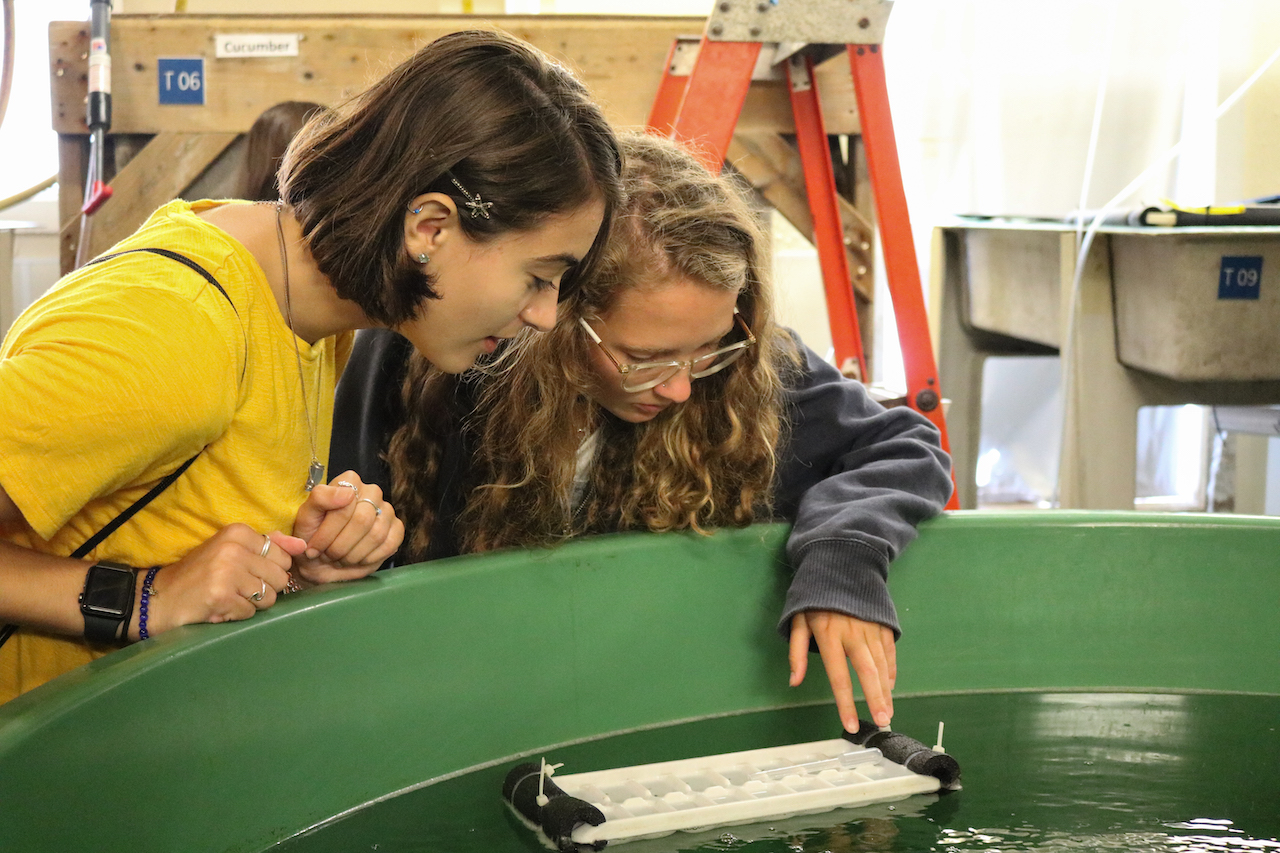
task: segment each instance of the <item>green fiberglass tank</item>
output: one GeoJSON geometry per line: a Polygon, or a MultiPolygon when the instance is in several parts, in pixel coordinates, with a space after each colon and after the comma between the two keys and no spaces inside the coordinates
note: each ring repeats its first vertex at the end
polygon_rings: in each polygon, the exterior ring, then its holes
{"type": "MultiPolygon", "coordinates": [[[[690,754],[835,736],[838,723],[817,658],[803,687],[787,688],[786,647],[775,628],[789,576],[783,557],[786,527],[766,524],[711,536],[631,534],[586,539],[554,550],[505,552],[394,570],[351,585],[293,595],[247,623],[189,626],[115,653],[0,707],[0,851],[259,851],[322,827],[400,792],[421,790],[560,745],[647,731],[704,720],[739,720],[714,743],[685,737],[690,754]]],[[[1236,517],[1055,512],[1000,515],[961,512],[931,521],[890,572],[903,629],[895,698],[922,741],[934,732],[917,728],[956,708],[947,728],[947,748],[965,763],[965,726],[976,727],[965,696],[1116,696],[1102,703],[1152,705],[1146,696],[1249,696],[1264,716],[1276,710],[1280,687],[1280,520],[1236,517]]],[[[462,791],[411,812],[424,828],[464,825],[472,795],[462,791]]],[[[992,777],[978,790],[969,776],[951,805],[990,799],[1017,779],[992,777]]],[[[486,844],[529,850],[530,839],[503,825],[486,844]]],[[[1262,720],[1253,747],[1275,752],[1276,720],[1262,720]]],[[[974,737],[978,766],[996,745],[974,737]]],[[[996,702],[1009,715],[1020,713],[1013,698],[996,702]]],[[[1182,703],[1216,712],[1213,698],[1182,703]]],[[[496,789],[475,806],[488,810],[499,797],[496,789]]],[[[1274,773],[1258,785],[1276,792],[1274,773]]],[[[573,748],[589,762],[589,743],[573,748]]]]}

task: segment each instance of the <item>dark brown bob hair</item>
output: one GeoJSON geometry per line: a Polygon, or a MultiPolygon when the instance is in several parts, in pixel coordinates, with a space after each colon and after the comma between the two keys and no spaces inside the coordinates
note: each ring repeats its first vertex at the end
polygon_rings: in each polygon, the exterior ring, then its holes
{"type": "Polygon", "coordinates": [[[567,70],[527,43],[496,31],[459,31],[432,41],[334,114],[311,121],[295,138],[283,160],[279,176],[282,198],[295,212],[316,263],[342,297],[358,304],[370,320],[392,327],[412,319],[435,293],[432,281],[404,250],[404,216],[410,200],[425,192],[443,192],[458,202],[461,227],[470,239],[482,241],[506,232],[534,228],[548,215],[568,212],[597,197],[605,203],[605,220],[588,257],[562,280],[561,295],[567,295],[598,253],[619,195],[620,154],[615,136],[583,85],[567,70]],[[465,198],[451,180],[491,203],[490,218],[466,216],[465,198]]]}

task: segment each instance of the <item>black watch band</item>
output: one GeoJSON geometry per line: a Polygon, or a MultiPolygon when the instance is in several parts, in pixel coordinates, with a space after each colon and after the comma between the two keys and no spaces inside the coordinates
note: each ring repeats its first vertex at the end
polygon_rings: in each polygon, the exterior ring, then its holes
{"type": "Polygon", "coordinates": [[[85,627],[84,632],[85,639],[96,644],[114,644],[118,642],[118,636],[122,620],[85,613],[84,618],[85,627]]]}
{"type": "Polygon", "coordinates": [[[91,642],[102,644],[122,643],[127,637],[128,626],[133,612],[136,583],[136,570],[130,566],[101,560],[89,568],[83,590],[79,598],[80,607],[84,620],[84,637],[91,642]]]}

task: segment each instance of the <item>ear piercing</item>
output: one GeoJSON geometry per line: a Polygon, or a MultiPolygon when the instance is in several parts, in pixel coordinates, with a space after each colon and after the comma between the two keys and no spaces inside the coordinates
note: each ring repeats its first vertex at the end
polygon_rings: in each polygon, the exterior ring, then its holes
{"type": "Polygon", "coordinates": [[[421,264],[425,264],[429,263],[430,259],[429,255],[424,252],[420,252],[416,257],[417,261],[421,264]]]}

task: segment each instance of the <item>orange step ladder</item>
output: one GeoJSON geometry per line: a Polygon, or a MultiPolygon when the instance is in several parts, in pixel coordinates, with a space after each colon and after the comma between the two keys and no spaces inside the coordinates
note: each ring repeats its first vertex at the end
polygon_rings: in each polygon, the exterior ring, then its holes
{"type": "MultiPolygon", "coordinates": [[[[907,403],[940,428],[943,448],[950,450],[941,395],[889,108],[881,44],[892,0],[721,0],[710,17],[690,72],[682,73],[677,54],[689,47],[679,41],[673,44],[648,122],[649,130],[684,142],[713,170],[720,172],[755,71],[764,54],[772,64],[784,65],[820,265],[837,365],[856,364],[859,378],[868,378],[837,200],[835,179],[814,71],[815,63],[844,51],[849,59],[883,250],[885,267],[901,345],[907,384],[907,403]]],[[[954,492],[947,508],[960,508],[954,492]]]]}

